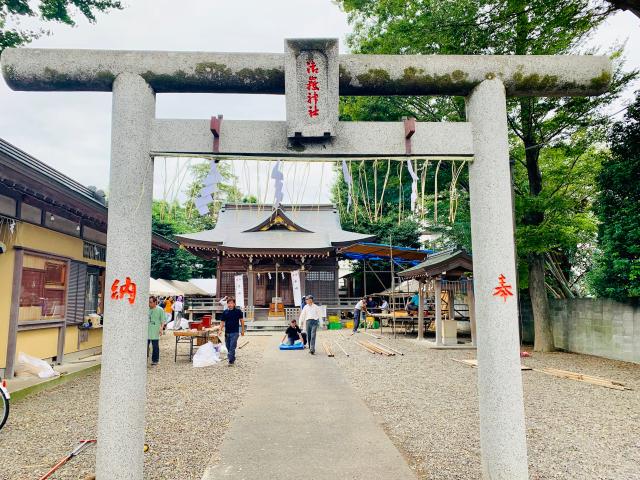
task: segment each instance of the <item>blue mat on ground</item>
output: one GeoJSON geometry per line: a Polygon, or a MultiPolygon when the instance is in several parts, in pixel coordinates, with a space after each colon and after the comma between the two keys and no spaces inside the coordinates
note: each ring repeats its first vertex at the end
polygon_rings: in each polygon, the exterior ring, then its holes
{"type": "Polygon", "coordinates": [[[280,344],[279,349],[282,350],[297,350],[304,349],[304,346],[302,342],[298,341],[297,341],[293,344],[295,345],[280,344]]]}

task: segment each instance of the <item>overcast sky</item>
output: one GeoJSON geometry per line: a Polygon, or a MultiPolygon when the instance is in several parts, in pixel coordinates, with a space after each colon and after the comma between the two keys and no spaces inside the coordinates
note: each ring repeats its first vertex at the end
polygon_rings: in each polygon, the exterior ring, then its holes
{"type": "MultiPolygon", "coordinates": [[[[31,47],[158,50],[283,52],[284,39],[294,37],[338,37],[341,43],[341,51],[345,52],[344,39],[349,30],[345,14],[330,0],[127,0],[126,9],[99,16],[96,25],[79,19],[77,27],[51,25],[52,35],[33,42],[31,47]]],[[[0,79],[0,136],[81,183],[108,189],[111,95],[107,93],[63,93],[13,92],[0,79]]],[[[229,119],[285,120],[284,96],[201,94],[160,94],[157,101],[157,116],[164,118],[206,118],[220,113],[229,119]]],[[[329,201],[333,177],[331,164],[310,166],[301,163],[285,168],[285,201],[308,202],[329,201]]],[[[640,20],[625,11],[616,15],[601,28],[592,43],[606,47],[625,41],[629,67],[640,68],[640,20]]],[[[181,181],[187,160],[160,160],[156,161],[154,198],[171,198],[188,180],[181,181]]],[[[259,178],[255,162],[239,162],[236,167],[240,188],[245,192],[264,197],[267,184],[267,165],[263,164],[259,178]]],[[[266,192],[267,201],[272,202],[271,192],[266,192]]]]}

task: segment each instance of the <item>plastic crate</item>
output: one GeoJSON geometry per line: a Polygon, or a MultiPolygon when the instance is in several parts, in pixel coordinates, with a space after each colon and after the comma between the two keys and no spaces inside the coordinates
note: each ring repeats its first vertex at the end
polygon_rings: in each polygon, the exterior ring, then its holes
{"type": "Polygon", "coordinates": [[[328,325],[328,329],[331,330],[337,330],[342,328],[342,324],[339,322],[330,322],[328,325]]]}
{"type": "Polygon", "coordinates": [[[353,325],[354,325],[353,321],[346,321],[344,325],[344,328],[351,329],[353,329],[353,325]]]}
{"type": "Polygon", "coordinates": [[[335,315],[329,315],[328,317],[328,321],[330,324],[333,323],[340,323],[340,319],[339,316],[335,315]]]}

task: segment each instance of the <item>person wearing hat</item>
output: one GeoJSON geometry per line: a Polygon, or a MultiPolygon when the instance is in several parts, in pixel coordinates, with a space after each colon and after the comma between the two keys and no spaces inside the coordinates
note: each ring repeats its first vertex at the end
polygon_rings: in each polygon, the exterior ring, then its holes
{"type": "Polygon", "coordinates": [[[322,314],[322,309],[318,305],[314,303],[314,299],[313,295],[307,295],[305,299],[306,304],[301,312],[298,323],[303,331],[306,331],[307,340],[309,345],[309,351],[313,356],[315,353],[315,345],[317,329],[319,325],[322,314]]]}

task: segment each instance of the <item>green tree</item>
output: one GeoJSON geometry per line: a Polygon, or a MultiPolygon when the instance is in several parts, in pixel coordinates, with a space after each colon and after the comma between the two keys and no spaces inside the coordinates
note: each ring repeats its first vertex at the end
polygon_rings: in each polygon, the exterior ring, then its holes
{"type": "MultiPolygon", "coordinates": [[[[223,203],[232,202],[243,202],[252,203],[256,200],[251,197],[244,197],[240,191],[235,185],[236,180],[228,163],[219,163],[218,167],[223,179],[223,183],[219,184],[219,190],[209,207],[209,213],[201,216],[195,207],[194,201],[200,194],[204,179],[210,170],[210,162],[205,162],[190,165],[190,172],[193,179],[184,192],[188,197],[183,206],[178,202],[154,201],[153,209],[152,226],[153,231],[168,238],[174,239],[175,235],[197,232],[214,228],[217,218],[217,212],[223,203]]],[[[152,250],[152,257],[151,276],[155,278],[186,280],[193,278],[210,278],[214,276],[216,271],[216,263],[214,259],[207,259],[198,257],[182,248],[165,252],[152,250]]]]}
{"type": "MultiPolygon", "coordinates": [[[[419,0],[404,2],[381,0],[339,0],[355,30],[348,41],[353,50],[363,53],[414,54],[563,54],[580,52],[583,43],[613,10],[610,5],[586,0],[483,1],[419,0]]],[[[570,148],[583,148],[585,152],[600,138],[609,121],[605,109],[619,94],[636,72],[623,74],[619,60],[612,77],[610,90],[600,97],[540,98],[528,97],[509,99],[508,108],[513,148],[511,154],[515,163],[516,177],[523,175],[526,181],[517,192],[526,198],[520,202],[517,221],[527,235],[540,236],[562,226],[566,219],[559,215],[548,215],[545,209],[553,204],[544,200],[543,167],[541,156],[546,149],[568,144],[570,148]],[[581,136],[588,141],[576,141],[581,136]]],[[[521,243],[518,254],[527,264],[527,278],[519,283],[528,285],[533,308],[535,327],[535,351],[553,350],[545,277],[546,253],[562,257],[553,261],[563,265],[568,261],[566,242],[553,241],[546,245],[541,242],[521,243]]],[[[346,108],[348,113],[359,110],[372,111],[381,119],[384,105],[391,106],[392,117],[403,111],[420,119],[449,119],[464,118],[463,100],[458,98],[397,97],[390,99],[355,99],[346,108]]],[[[579,155],[576,166],[593,155],[579,155]]],[[[565,193],[562,187],[554,196],[558,199],[565,193]]],[[[580,225],[581,217],[571,218],[580,225]]]]}
{"type": "MultiPolygon", "coordinates": [[[[181,248],[168,251],[152,250],[151,271],[151,277],[185,281],[191,278],[210,278],[214,276],[216,271],[216,264],[215,260],[202,259],[181,248]]],[[[189,216],[186,208],[177,204],[170,205],[162,201],[154,201],[152,216],[152,231],[173,240],[176,235],[200,231],[210,222],[195,215],[189,216]]]]}
{"type": "Polygon", "coordinates": [[[81,15],[88,19],[92,24],[96,22],[96,13],[123,8],[122,2],[115,0],[41,0],[36,2],[25,0],[0,0],[0,52],[9,47],[17,47],[28,43],[49,32],[43,29],[32,30],[21,27],[21,20],[28,18],[39,18],[43,23],[56,22],[66,24],[71,26],[75,25],[74,16],[81,15]]]}
{"type": "Polygon", "coordinates": [[[596,209],[599,220],[599,245],[600,253],[597,257],[597,265],[591,274],[591,285],[598,295],[622,301],[632,299],[636,301],[640,298],[640,208],[640,141],[640,92],[634,104],[628,108],[624,121],[616,123],[611,130],[611,155],[603,161],[602,170],[598,178],[599,193],[596,204],[596,209]]]}

